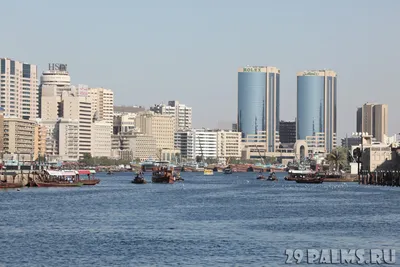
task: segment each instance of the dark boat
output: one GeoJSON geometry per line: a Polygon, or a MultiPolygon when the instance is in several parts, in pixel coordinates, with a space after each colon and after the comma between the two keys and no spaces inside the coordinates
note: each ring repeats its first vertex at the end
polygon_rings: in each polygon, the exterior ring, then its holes
{"type": "Polygon", "coordinates": [[[142,175],[138,175],[133,179],[132,183],[137,184],[146,184],[147,182],[143,176],[142,175]]]}
{"type": "Polygon", "coordinates": [[[166,183],[173,184],[176,179],[173,175],[173,169],[169,169],[169,168],[165,166],[160,166],[162,167],[153,167],[152,178],[152,183],[166,183]]]}
{"type": "Polygon", "coordinates": [[[306,177],[304,178],[297,178],[296,181],[298,183],[309,183],[316,184],[323,183],[323,178],[319,177],[306,177]]]}
{"type": "Polygon", "coordinates": [[[108,175],[112,175],[114,173],[112,171],[108,171],[107,174],[108,175]]]}
{"type": "Polygon", "coordinates": [[[275,173],[271,173],[267,179],[267,181],[278,181],[277,177],[276,177],[275,173]]]}
{"type": "Polygon", "coordinates": [[[254,172],[253,166],[252,168],[251,166],[247,168],[247,172],[254,172]]]}
{"type": "Polygon", "coordinates": [[[261,174],[259,174],[257,178],[257,179],[262,180],[266,179],[265,178],[265,176],[261,174]]]}
{"type": "Polygon", "coordinates": [[[16,188],[20,188],[24,186],[20,183],[14,183],[0,182],[0,189],[16,188]]]}
{"type": "Polygon", "coordinates": [[[232,169],[229,165],[228,167],[224,168],[223,172],[225,173],[223,174],[232,174],[232,169]]]}

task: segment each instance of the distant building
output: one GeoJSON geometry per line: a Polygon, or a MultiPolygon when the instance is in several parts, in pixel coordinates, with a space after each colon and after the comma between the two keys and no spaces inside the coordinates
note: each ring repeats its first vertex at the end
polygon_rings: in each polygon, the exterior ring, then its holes
{"type": "Polygon", "coordinates": [[[343,138],[341,140],[341,146],[349,149],[353,146],[357,146],[361,144],[361,137],[355,137],[351,136],[353,137],[349,137],[343,138]]]}
{"type": "Polygon", "coordinates": [[[114,94],[112,90],[103,88],[89,88],[88,92],[88,96],[90,97],[92,104],[92,113],[95,120],[100,121],[105,121],[111,125],[112,125],[113,121],[114,111],[114,94]]]}
{"type": "Polygon", "coordinates": [[[4,152],[14,154],[31,154],[33,159],[35,148],[35,129],[36,123],[35,121],[9,117],[4,119],[4,152]]]}
{"type": "Polygon", "coordinates": [[[123,106],[114,106],[114,113],[136,113],[141,112],[146,110],[145,107],[141,106],[127,106],[121,105],[123,106]]]}
{"type": "Polygon", "coordinates": [[[237,132],[238,132],[238,124],[237,123],[233,123],[232,126],[232,131],[237,132]]]}
{"type": "Polygon", "coordinates": [[[0,58],[0,105],[4,110],[4,116],[9,117],[21,118],[33,120],[38,117],[38,89],[37,70],[37,66],[30,64],[17,61],[7,58],[0,58]]]}
{"type": "Polygon", "coordinates": [[[389,105],[385,104],[365,103],[362,107],[357,109],[357,131],[371,134],[376,140],[380,142],[384,142],[388,134],[388,106],[389,105]]]}
{"type": "Polygon", "coordinates": [[[280,107],[280,71],[277,67],[257,66],[249,66],[238,69],[238,131],[242,133],[242,138],[262,132],[266,134],[267,149],[270,153],[276,151],[279,145],[279,141],[278,136],[280,115],[279,111],[280,107]]]}
{"type": "Polygon", "coordinates": [[[172,101],[168,101],[168,105],[162,104],[155,105],[152,107],[150,107],[150,110],[156,113],[166,115],[170,115],[174,116],[175,120],[175,128],[176,130],[180,130],[191,129],[192,127],[192,108],[180,103],[179,102],[179,101],[174,100],[172,101]]]}
{"type": "Polygon", "coordinates": [[[297,73],[297,140],[306,140],[309,151],[306,152],[307,156],[316,153],[328,153],[336,147],[337,143],[336,137],[337,129],[337,73],[331,70],[310,70],[297,73]]]}
{"type": "Polygon", "coordinates": [[[279,126],[279,133],[280,143],[283,144],[294,144],[296,141],[296,121],[280,121],[279,126]]]}
{"type": "Polygon", "coordinates": [[[111,139],[110,128],[112,128],[112,124],[104,120],[100,121],[97,121],[93,122],[92,127],[92,146],[91,153],[93,157],[110,157],[111,155],[111,139]]]}

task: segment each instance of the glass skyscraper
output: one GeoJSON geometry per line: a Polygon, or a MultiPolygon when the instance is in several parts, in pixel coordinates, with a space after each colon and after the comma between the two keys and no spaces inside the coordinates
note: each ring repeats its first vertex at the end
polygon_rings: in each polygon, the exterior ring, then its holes
{"type": "Polygon", "coordinates": [[[314,152],[329,152],[336,147],[336,136],[337,126],[336,122],[337,102],[337,75],[334,71],[328,70],[312,70],[297,73],[297,140],[306,140],[310,151],[311,150],[314,152]]]}
{"type": "Polygon", "coordinates": [[[248,135],[258,134],[259,132],[264,131],[266,135],[268,151],[273,152],[277,144],[276,139],[279,129],[279,113],[280,91],[280,70],[275,67],[259,66],[247,66],[249,67],[240,68],[238,72],[238,131],[242,132],[242,136],[244,139],[248,135]]]}

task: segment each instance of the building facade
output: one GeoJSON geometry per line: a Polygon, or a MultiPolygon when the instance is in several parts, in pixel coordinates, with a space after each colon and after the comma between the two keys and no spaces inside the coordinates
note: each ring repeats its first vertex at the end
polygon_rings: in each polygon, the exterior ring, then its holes
{"type": "Polygon", "coordinates": [[[386,137],[388,136],[388,105],[386,104],[369,103],[365,103],[362,107],[357,109],[357,131],[371,134],[376,140],[380,142],[384,142],[386,137]]]}
{"type": "Polygon", "coordinates": [[[266,133],[267,150],[273,152],[278,148],[279,144],[276,137],[279,136],[279,120],[280,116],[279,112],[280,104],[280,71],[277,67],[257,66],[240,68],[238,72],[238,131],[242,133],[242,138],[246,138],[250,134],[255,134],[261,131],[266,133]]]}
{"type": "Polygon", "coordinates": [[[91,153],[93,157],[110,157],[111,155],[111,139],[110,128],[112,127],[110,123],[106,121],[97,121],[92,124],[92,129],[91,131],[92,135],[91,146],[92,144],[92,149],[91,153]]]}
{"type": "Polygon", "coordinates": [[[89,88],[88,94],[91,99],[92,105],[92,111],[95,118],[97,120],[101,121],[105,121],[111,124],[113,123],[114,109],[114,94],[112,90],[103,88],[89,88]]]}
{"type": "Polygon", "coordinates": [[[8,117],[23,118],[33,120],[38,117],[38,89],[37,70],[37,66],[30,64],[17,61],[7,58],[0,58],[0,105],[4,110],[4,115],[8,117]]]}
{"type": "Polygon", "coordinates": [[[336,146],[337,118],[336,114],[337,110],[337,75],[334,71],[328,70],[311,70],[297,73],[297,140],[307,140],[308,147],[312,153],[327,153],[333,150],[336,146]]]}
{"type": "Polygon", "coordinates": [[[296,141],[296,121],[280,121],[279,126],[279,139],[281,144],[294,144],[296,141]]]}
{"type": "Polygon", "coordinates": [[[4,118],[4,152],[12,154],[31,154],[33,159],[35,148],[35,132],[36,122],[34,121],[17,118],[4,118]]]}
{"type": "Polygon", "coordinates": [[[176,131],[181,130],[187,130],[192,128],[192,108],[180,103],[178,102],[180,101],[172,100],[174,101],[169,101],[167,105],[163,104],[154,105],[153,107],[150,107],[150,110],[156,113],[161,114],[174,116],[175,120],[175,129],[176,131]]]}
{"type": "Polygon", "coordinates": [[[241,152],[242,142],[241,133],[239,132],[229,131],[225,131],[221,130],[223,131],[217,131],[217,156],[219,159],[223,159],[227,160],[231,158],[232,158],[236,159],[241,157],[241,152]]]}

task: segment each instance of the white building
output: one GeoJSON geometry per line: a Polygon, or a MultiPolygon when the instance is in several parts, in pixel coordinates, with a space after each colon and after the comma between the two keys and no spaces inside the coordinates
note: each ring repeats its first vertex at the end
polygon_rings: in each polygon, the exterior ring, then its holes
{"type": "Polygon", "coordinates": [[[58,123],[58,155],[61,160],[68,161],[75,161],[79,159],[79,121],[70,119],[60,119],[58,123]]]}
{"type": "Polygon", "coordinates": [[[88,95],[91,99],[92,103],[92,110],[93,114],[97,120],[101,121],[105,121],[111,124],[113,123],[114,109],[114,94],[112,90],[103,88],[89,88],[88,95]]]}
{"type": "Polygon", "coordinates": [[[224,131],[222,130],[217,132],[217,154],[219,159],[223,159],[227,160],[229,158],[240,158],[241,156],[241,132],[228,131],[224,131]]]}
{"type": "Polygon", "coordinates": [[[38,117],[38,89],[37,70],[37,66],[17,61],[7,58],[0,58],[0,106],[4,108],[4,116],[29,119],[33,120],[38,117]]]}
{"type": "Polygon", "coordinates": [[[178,101],[174,100],[168,102],[168,105],[163,104],[159,104],[152,107],[150,107],[150,110],[156,113],[170,115],[174,116],[175,118],[176,131],[179,130],[186,130],[191,129],[192,125],[192,108],[178,102],[178,101]]]}
{"type": "Polygon", "coordinates": [[[109,122],[105,121],[97,121],[92,124],[92,132],[91,130],[92,136],[92,144],[91,142],[92,148],[91,153],[93,157],[110,157],[111,155],[111,140],[110,129],[111,125],[109,122]]]}

